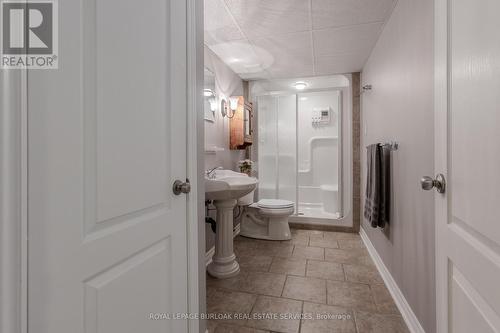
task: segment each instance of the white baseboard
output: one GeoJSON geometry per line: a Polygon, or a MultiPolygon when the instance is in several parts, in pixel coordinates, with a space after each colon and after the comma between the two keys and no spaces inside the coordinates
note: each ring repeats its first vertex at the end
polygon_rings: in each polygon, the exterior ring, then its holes
{"type": "MultiPolygon", "coordinates": [[[[215,252],[215,246],[211,247],[206,253],[206,266],[207,266],[212,262],[212,258],[215,252]]],[[[233,238],[237,236],[240,232],[240,224],[239,224],[235,226],[233,230],[233,238]]]]}
{"type": "Polygon", "coordinates": [[[368,237],[365,231],[361,227],[360,235],[368,251],[394,300],[406,323],[410,332],[415,333],[425,333],[425,332],[419,321],[395,281],[368,237]]]}

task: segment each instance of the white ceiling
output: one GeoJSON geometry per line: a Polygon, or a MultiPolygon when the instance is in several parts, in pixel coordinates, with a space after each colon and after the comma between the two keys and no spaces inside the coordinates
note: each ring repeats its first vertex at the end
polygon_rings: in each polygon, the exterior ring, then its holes
{"type": "Polygon", "coordinates": [[[367,59],[377,39],[397,0],[205,0],[205,44],[244,79],[269,79],[327,75],[360,71],[367,59]]]}

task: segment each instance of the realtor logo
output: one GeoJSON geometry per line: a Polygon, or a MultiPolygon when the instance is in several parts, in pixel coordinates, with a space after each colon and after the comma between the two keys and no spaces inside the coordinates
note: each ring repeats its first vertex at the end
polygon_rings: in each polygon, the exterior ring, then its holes
{"type": "Polygon", "coordinates": [[[11,0],[0,0],[1,6],[2,29],[1,38],[1,63],[0,68],[5,69],[21,68],[46,69],[57,69],[58,64],[57,15],[57,4],[56,0],[46,0],[42,1],[38,0],[20,2],[11,0]]]}

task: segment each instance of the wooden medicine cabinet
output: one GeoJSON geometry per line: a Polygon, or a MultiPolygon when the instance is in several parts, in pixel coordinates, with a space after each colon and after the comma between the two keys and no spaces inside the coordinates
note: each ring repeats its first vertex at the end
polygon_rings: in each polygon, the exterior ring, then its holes
{"type": "Polygon", "coordinates": [[[245,149],[248,146],[252,145],[253,129],[253,107],[251,102],[245,101],[244,96],[234,96],[230,99],[237,99],[237,105],[236,110],[231,110],[231,112],[234,112],[234,116],[230,120],[230,149],[233,150],[245,149]]]}

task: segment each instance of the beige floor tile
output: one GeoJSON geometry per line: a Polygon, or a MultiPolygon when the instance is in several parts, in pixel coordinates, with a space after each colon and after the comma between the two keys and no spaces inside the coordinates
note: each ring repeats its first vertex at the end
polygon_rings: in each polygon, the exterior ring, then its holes
{"type": "Polygon", "coordinates": [[[262,272],[246,272],[244,278],[242,278],[238,286],[241,291],[257,294],[264,295],[276,296],[280,296],[286,279],[286,275],[282,274],[278,274],[262,272]]]}
{"type": "Polygon", "coordinates": [[[240,273],[234,277],[226,279],[219,279],[212,277],[207,273],[206,277],[207,290],[211,288],[225,289],[230,290],[238,290],[240,284],[242,280],[245,275],[240,270],[240,273]]]}
{"type": "Polygon", "coordinates": [[[353,263],[365,266],[369,266],[370,267],[375,268],[375,265],[371,257],[369,255],[367,256],[361,256],[356,259],[353,263]]]}
{"type": "Polygon", "coordinates": [[[246,242],[253,243],[255,244],[257,240],[252,238],[242,236],[240,235],[236,235],[238,236],[234,237],[234,242],[246,242]]]}
{"type": "Polygon", "coordinates": [[[250,255],[239,255],[236,260],[239,264],[241,269],[248,271],[260,271],[265,272],[269,271],[270,266],[273,258],[270,256],[266,256],[260,255],[256,256],[250,255]]]}
{"type": "Polygon", "coordinates": [[[235,318],[235,315],[249,314],[257,298],[257,295],[247,293],[239,292],[218,289],[216,290],[210,290],[207,294],[207,312],[214,315],[232,317],[224,320],[218,320],[218,322],[225,322],[243,326],[246,321],[245,319],[235,318]]]}
{"type": "MultiPolygon", "coordinates": [[[[206,333],[214,333],[215,331],[216,325],[217,327],[218,321],[216,320],[207,320],[206,323],[206,328],[208,332],[206,333]]],[[[207,296],[207,301],[208,299],[208,294],[207,296]]]]}
{"type": "Polygon", "coordinates": [[[292,234],[292,238],[289,240],[281,241],[281,243],[291,245],[299,245],[308,246],[309,244],[309,235],[305,234],[292,234]]]}
{"type": "Polygon", "coordinates": [[[344,281],[344,272],[341,264],[324,261],[308,260],[307,265],[306,277],[314,277],[318,278],[335,280],[344,281]]]}
{"type": "Polygon", "coordinates": [[[302,319],[301,326],[301,333],[355,333],[356,331],[353,314],[350,310],[340,307],[304,302],[303,313],[306,318],[302,319]],[[307,318],[309,315],[313,317],[311,319],[307,318]]]}
{"type": "Polygon", "coordinates": [[[253,254],[256,255],[267,255],[275,257],[285,257],[283,258],[291,257],[295,245],[281,243],[275,241],[273,242],[259,243],[257,247],[254,249],[253,254]]]}
{"type": "Polygon", "coordinates": [[[305,276],[306,264],[306,259],[292,258],[286,258],[274,257],[271,265],[269,271],[274,273],[294,275],[305,276]]]}
{"type": "Polygon", "coordinates": [[[338,239],[338,243],[340,248],[343,249],[364,249],[365,247],[363,242],[360,238],[359,240],[354,239],[338,239]]]}
{"type": "Polygon", "coordinates": [[[377,307],[377,312],[385,314],[400,314],[399,310],[396,305],[390,293],[385,285],[380,284],[378,285],[371,285],[371,290],[375,303],[377,307]]]}
{"type": "Polygon", "coordinates": [[[282,297],[313,302],[320,303],[326,303],[326,280],[321,279],[300,277],[292,276],[287,276],[285,286],[283,290],[282,297]]]}
{"type": "Polygon", "coordinates": [[[300,317],[303,302],[294,300],[264,296],[259,296],[252,311],[251,316],[246,325],[250,327],[278,332],[295,333],[299,333],[300,317]]]}
{"type": "Polygon", "coordinates": [[[325,248],[325,260],[327,261],[348,264],[355,264],[369,266],[374,266],[373,262],[368,253],[365,249],[348,249],[350,250],[342,249],[333,249],[325,248]]]}
{"type": "MultiPolygon", "coordinates": [[[[235,238],[235,249],[241,269],[240,275],[229,279],[216,279],[207,275],[207,298],[209,311],[234,311],[240,313],[248,313],[253,306],[252,313],[272,312],[284,314],[293,312],[300,313],[304,299],[304,311],[333,314],[347,314],[354,309],[358,320],[358,333],[375,332],[391,333],[408,332],[392,299],[365,248],[359,244],[359,235],[342,233],[292,229],[294,240],[290,241],[277,242],[251,239],[239,236],[235,238]],[[342,244],[339,249],[324,247],[306,246],[306,240],[310,243],[326,245],[328,241],[342,244]],[[349,281],[340,281],[345,277],[349,281]],[[267,308],[275,309],[268,312],[267,308]]],[[[208,322],[209,333],[248,333],[299,332],[299,320],[275,320],[263,318],[256,320],[228,322],[215,320],[208,322]]],[[[302,320],[302,332],[354,332],[352,316],[347,320],[302,320]]]]}
{"type": "Polygon", "coordinates": [[[356,325],[359,333],[409,333],[408,329],[402,317],[398,315],[385,315],[359,311],[355,311],[356,325]]]}
{"type": "Polygon", "coordinates": [[[324,233],[324,237],[325,239],[344,240],[361,240],[361,237],[357,233],[337,232],[329,232],[325,231],[324,233]]]}
{"type": "Polygon", "coordinates": [[[296,245],[293,251],[293,253],[292,257],[296,258],[311,259],[320,260],[324,260],[324,249],[319,247],[314,247],[302,246],[296,245]]]}
{"type": "Polygon", "coordinates": [[[324,234],[326,232],[324,232],[320,234],[309,235],[310,241],[313,240],[320,240],[324,239],[324,234]]]}
{"type": "Polygon", "coordinates": [[[297,235],[299,234],[311,236],[316,235],[323,235],[323,231],[316,230],[312,230],[300,229],[291,228],[291,234],[293,235],[297,235]]]}
{"type": "Polygon", "coordinates": [[[209,333],[269,333],[269,331],[266,331],[252,328],[248,327],[244,327],[235,325],[230,325],[218,323],[216,323],[211,332],[209,329],[209,333]]]}
{"type": "Polygon", "coordinates": [[[309,246],[314,247],[333,248],[338,248],[339,246],[337,240],[328,238],[311,237],[309,244],[309,246]]]}
{"type": "Polygon", "coordinates": [[[368,311],[375,311],[376,307],[371,293],[370,286],[365,284],[335,281],[327,281],[327,303],[331,305],[335,305],[353,309],[368,311]]]}
{"type": "Polygon", "coordinates": [[[255,252],[254,251],[257,246],[257,242],[253,240],[239,236],[238,236],[234,239],[233,246],[234,252],[238,255],[251,255],[255,252]]]}
{"type": "Polygon", "coordinates": [[[344,264],[343,266],[347,281],[354,282],[370,284],[382,284],[384,283],[381,277],[376,268],[366,266],[358,265],[348,265],[344,264]]]}

